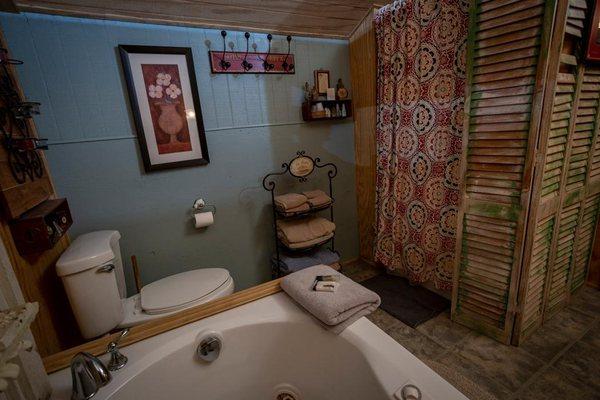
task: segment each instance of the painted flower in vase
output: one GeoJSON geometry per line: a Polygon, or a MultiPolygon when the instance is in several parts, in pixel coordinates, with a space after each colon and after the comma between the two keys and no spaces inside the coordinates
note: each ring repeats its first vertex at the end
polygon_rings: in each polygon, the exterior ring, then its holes
{"type": "Polygon", "coordinates": [[[184,103],[177,65],[142,65],[148,96],[152,111],[153,122],[158,149],[160,154],[187,151],[191,151],[191,145],[186,116],[184,103]]]}

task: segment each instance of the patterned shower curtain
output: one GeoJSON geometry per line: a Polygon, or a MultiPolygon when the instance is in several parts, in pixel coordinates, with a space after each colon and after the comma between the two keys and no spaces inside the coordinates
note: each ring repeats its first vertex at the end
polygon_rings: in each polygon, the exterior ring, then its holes
{"type": "Polygon", "coordinates": [[[402,0],[381,8],[375,18],[377,49],[377,180],[377,194],[375,259],[391,270],[405,274],[414,284],[432,280],[437,289],[451,290],[455,247],[455,235],[460,176],[460,161],[466,67],[466,43],[469,0],[402,0]]]}

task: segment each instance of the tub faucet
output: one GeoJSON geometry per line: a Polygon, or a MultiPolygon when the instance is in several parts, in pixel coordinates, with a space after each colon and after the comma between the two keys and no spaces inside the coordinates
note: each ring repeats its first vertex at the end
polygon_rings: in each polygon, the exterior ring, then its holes
{"type": "Polygon", "coordinates": [[[73,357],[70,365],[73,383],[71,400],[86,400],[92,398],[98,391],[102,387],[108,384],[111,379],[111,374],[100,360],[96,357],[88,353],[80,352],[73,357]]]}
{"type": "Polygon", "coordinates": [[[110,360],[108,364],[108,370],[112,371],[116,371],[122,368],[127,364],[128,358],[124,355],[120,353],[118,346],[122,338],[123,338],[129,333],[129,329],[124,329],[121,333],[117,339],[113,342],[110,342],[107,348],[107,351],[110,355],[110,360]]]}

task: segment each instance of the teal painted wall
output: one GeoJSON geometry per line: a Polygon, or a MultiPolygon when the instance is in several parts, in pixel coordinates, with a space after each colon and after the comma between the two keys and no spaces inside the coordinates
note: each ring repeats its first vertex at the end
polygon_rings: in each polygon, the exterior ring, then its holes
{"type": "MultiPolygon", "coordinates": [[[[348,46],[346,41],[294,37],[292,50],[296,58],[296,74],[281,76],[249,75],[210,75],[207,44],[221,49],[222,43],[218,30],[165,26],[29,14],[0,14],[0,23],[13,56],[26,62],[16,70],[28,100],[42,102],[42,114],[35,119],[40,136],[50,139],[50,148],[46,153],[58,194],[68,198],[75,222],[70,236],[101,229],[118,229],[122,235],[121,245],[124,258],[129,291],[134,287],[128,259],[132,253],[137,255],[144,283],[196,267],[222,266],[230,269],[239,290],[270,279],[269,258],[273,248],[269,193],[261,188],[263,174],[277,170],[300,149],[338,165],[339,173],[334,184],[336,203],[335,212],[337,228],[336,245],[345,260],[358,257],[358,243],[354,172],[353,126],[350,121],[305,124],[301,119],[302,86],[305,81],[313,83],[313,70],[323,68],[331,71],[332,84],[339,76],[349,85],[348,46]],[[120,44],[192,47],[211,164],[204,166],[144,174],[116,46],[120,44]],[[192,227],[190,207],[198,196],[217,206],[215,224],[203,231],[192,227]]],[[[229,32],[228,41],[235,41],[235,49],[244,49],[243,32],[229,32]]],[[[266,49],[266,34],[253,34],[251,41],[257,43],[259,49],[266,49]]],[[[286,51],[285,37],[275,36],[273,51],[286,51]]],[[[327,184],[323,177],[296,187],[307,189],[327,184]]],[[[296,183],[288,180],[283,186],[294,187],[296,183]]]]}

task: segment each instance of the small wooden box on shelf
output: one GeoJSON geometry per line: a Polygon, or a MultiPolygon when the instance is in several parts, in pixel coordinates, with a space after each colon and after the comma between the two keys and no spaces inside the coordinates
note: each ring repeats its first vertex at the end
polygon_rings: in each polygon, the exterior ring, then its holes
{"type": "Polygon", "coordinates": [[[18,218],[10,221],[9,225],[17,248],[21,255],[27,255],[39,253],[52,248],[65,233],[73,223],[67,200],[61,197],[60,199],[49,199],[23,214],[18,218]]]}
{"type": "Polygon", "coordinates": [[[337,99],[335,100],[315,100],[305,101],[302,106],[302,112],[303,120],[308,122],[312,121],[333,120],[338,120],[352,117],[352,99],[337,99]],[[319,111],[313,111],[313,106],[319,103],[322,103],[323,110],[319,111]],[[340,110],[337,114],[330,110],[330,116],[327,116],[325,109],[334,110],[340,110]],[[341,110],[345,110],[345,113],[341,110]]]}

